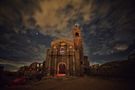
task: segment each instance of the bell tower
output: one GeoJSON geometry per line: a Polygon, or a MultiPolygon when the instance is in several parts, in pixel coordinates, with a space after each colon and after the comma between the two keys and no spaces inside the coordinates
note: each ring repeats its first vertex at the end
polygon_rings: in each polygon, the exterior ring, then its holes
{"type": "Polygon", "coordinates": [[[76,59],[75,63],[76,71],[76,75],[80,75],[82,73],[81,68],[82,63],[83,65],[83,50],[82,39],[81,32],[79,24],[75,24],[73,28],[73,38],[75,53],[75,61],[76,59]]]}
{"type": "Polygon", "coordinates": [[[79,52],[82,48],[82,38],[79,24],[75,24],[73,28],[73,36],[74,42],[75,50],[79,50],[79,52]]]}

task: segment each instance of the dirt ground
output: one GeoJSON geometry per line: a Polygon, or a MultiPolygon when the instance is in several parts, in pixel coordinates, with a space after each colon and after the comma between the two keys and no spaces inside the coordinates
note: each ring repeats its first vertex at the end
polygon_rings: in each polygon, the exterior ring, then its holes
{"type": "Polygon", "coordinates": [[[127,80],[113,79],[105,79],[97,77],[73,77],[67,78],[63,77],[65,78],[56,78],[58,79],[54,78],[48,79],[44,78],[40,81],[32,82],[26,85],[18,86],[7,88],[7,90],[9,89],[10,90],[135,90],[135,86],[133,82],[127,80]]]}

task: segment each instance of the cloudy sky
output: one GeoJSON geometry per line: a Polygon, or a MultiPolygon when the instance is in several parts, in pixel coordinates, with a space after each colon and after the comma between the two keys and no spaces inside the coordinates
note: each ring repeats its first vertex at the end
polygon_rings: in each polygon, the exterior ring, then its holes
{"type": "Polygon", "coordinates": [[[50,42],[57,38],[67,38],[71,39],[72,37],[71,29],[75,23],[79,23],[82,28],[83,37],[84,43],[84,53],[89,56],[89,61],[92,63],[103,63],[115,60],[123,60],[127,59],[128,55],[135,52],[135,16],[134,5],[133,0],[0,0],[0,64],[5,66],[6,69],[15,70],[19,67],[24,65],[28,65],[31,63],[36,61],[41,62],[45,59],[46,49],[50,47],[50,42]]]}

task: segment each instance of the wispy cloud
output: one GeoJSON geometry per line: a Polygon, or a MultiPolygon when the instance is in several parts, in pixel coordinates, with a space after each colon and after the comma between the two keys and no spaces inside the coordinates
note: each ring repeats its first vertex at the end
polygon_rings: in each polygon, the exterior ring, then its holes
{"type": "Polygon", "coordinates": [[[95,0],[91,0],[87,2],[84,0],[78,0],[80,1],[76,0],[46,0],[40,4],[41,8],[41,9],[40,13],[39,11],[35,12],[35,14],[34,16],[36,20],[38,25],[42,28],[43,32],[49,33],[50,35],[54,35],[54,33],[56,37],[61,37],[66,36],[71,37],[71,33],[69,33],[70,29],[72,28],[71,25],[75,24],[77,22],[82,24],[85,23],[89,23],[91,18],[91,14],[94,8],[94,4],[95,5],[93,1],[95,0]],[[48,32],[48,28],[50,28],[49,30],[48,32]],[[60,33],[57,33],[58,32],[60,33]]]}

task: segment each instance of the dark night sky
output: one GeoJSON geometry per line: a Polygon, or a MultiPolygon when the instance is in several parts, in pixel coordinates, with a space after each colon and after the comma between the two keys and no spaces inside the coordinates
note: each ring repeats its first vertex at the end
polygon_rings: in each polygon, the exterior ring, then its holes
{"type": "Polygon", "coordinates": [[[24,65],[28,65],[33,62],[37,61],[42,62],[45,58],[46,49],[50,47],[50,43],[53,39],[65,37],[71,39],[72,37],[71,31],[72,27],[75,23],[79,23],[82,28],[83,37],[84,41],[84,51],[86,55],[88,55],[91,63],[103,63],[115,60],[126,60],[128,55],[135,52],[135,21],[134,0],[0,0],[0,64],[4,65],[6,69],[15,70],[19,67],[24,65]]]}

